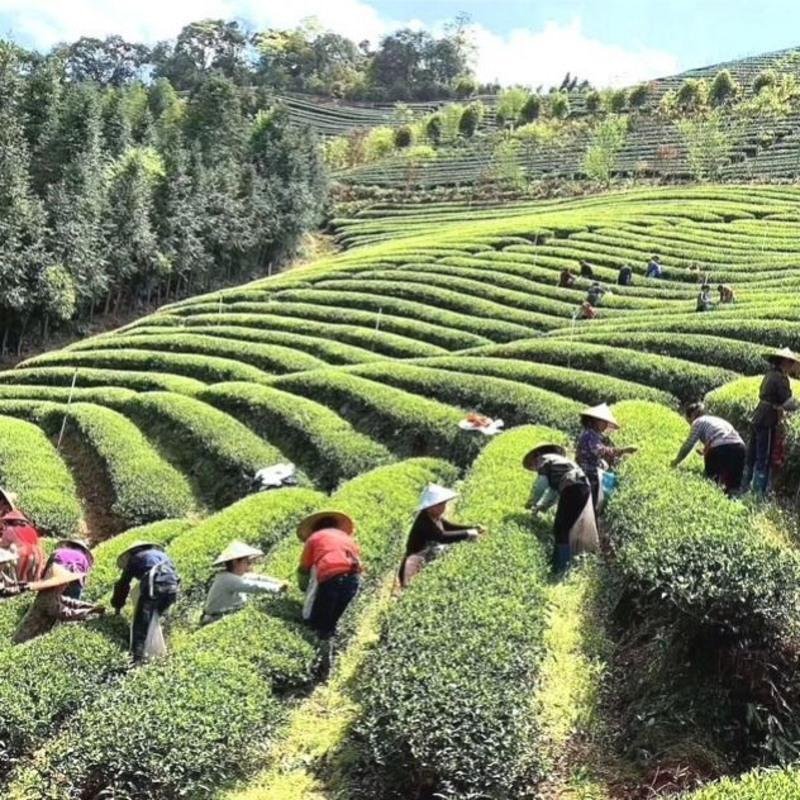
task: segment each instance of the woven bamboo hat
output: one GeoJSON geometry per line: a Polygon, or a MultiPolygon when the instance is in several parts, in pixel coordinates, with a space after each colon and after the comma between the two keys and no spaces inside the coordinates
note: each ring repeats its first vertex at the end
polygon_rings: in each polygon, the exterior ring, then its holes
{"type": "Polygon", "coordinates": [[[522,466],[529,471],[535,471],[534,462],[537,458],[544,455],[553,454],[565,456],[567,452],[563,446],[551,443],[546,443],[537,446],[528,452],[523,459],[522,466]]]}
{"type": "Polygon", "coordinates": [[[30,583],[28,587],[30,591],[43,591],[67,585],[80,580],[85,577],[85,573],[79,572],[73,572],[58,564],[54,564],[51,569],[49,577],[42,580],[30,583]]]}
{"type": "Polygon", "coordinates": [[[263,551],[257,548],[251,546],[241,541],[232,541],[212,564],[215,566],[221,566],[231,561],[246,558],[257,558],[264,555],[263,551]]]}
{"type": "Polygon", "coordinates": [[[800,364],[800,357],[787,347],[783,347],[783,348],[770,351],[764,354],[764,358],[771,363],[775,363],[779,360],[785,360],[790,361],[796,364],[800,364]]]}
{"type": "Polygon", "coordinates": [[[458,493],[453,490],[437,484],[428,484],[421,495],[418,511],[424,510],[440,504],[448,502],[456,497],[458,493]]]}
{"type": "Polygon", "coordinates": [[[160,550],[164,550],[163,546],[154,542],[146,540],[138,540],[125,549],[117,558],[117,566],[121,569],[125,569],[129,558],[135,551],[146,548],[155,548],[160,550]]]}
{"type": "Polygon", "coordinates": [[[300,540],[304,542],[310,537],[316,524],[324,518],[329,517],[335,522],[335,527],[352,536],[355,531],[355,524],[351,517],[342,512],[334,510],[324,510],[310,515],[303,519],[299,524],[297,528],[297,535],[300,540]]]}
{"type": "Polygon", "coordinates": [[[615,429],[619,429],[619,425],[606,402],[596,406],[584,409],[580,415],[581,419],[589,418],[605,422],[615,429]]]}

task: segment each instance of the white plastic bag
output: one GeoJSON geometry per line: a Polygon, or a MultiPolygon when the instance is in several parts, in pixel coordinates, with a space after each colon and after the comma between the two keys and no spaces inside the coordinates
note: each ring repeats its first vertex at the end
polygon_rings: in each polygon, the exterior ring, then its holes
{"type": "Polygon", "coordinates": [[[310,619],[312,610],[317,593],[318,588],[318,584],[316,576],[316,569],[312,567],[310,574],[309,582],[306,592],[302,613],[303,620],[307,621],[310,619]]]}
{"type": "Polygon", "coordinates": [[[167,653],[167,649],[161,624],[161,618],[158,613],[154,613],[149,625],[144,647],[144,660],[149,661],[164,657],[167,653]]]}

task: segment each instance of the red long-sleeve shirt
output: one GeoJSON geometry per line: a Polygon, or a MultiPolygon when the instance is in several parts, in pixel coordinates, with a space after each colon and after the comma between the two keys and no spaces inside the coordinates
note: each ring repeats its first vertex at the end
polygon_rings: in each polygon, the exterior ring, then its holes
{"type": "Polygon", "coordinates": [[[322,583],[333,578],[343,575],[361,572],[360,551],[352,536],[336,528],[328,528],[314,532],[305,543],[301,557],[300,566],[301,570],[308,571],[315,567],[317,583],[322,583]]]}

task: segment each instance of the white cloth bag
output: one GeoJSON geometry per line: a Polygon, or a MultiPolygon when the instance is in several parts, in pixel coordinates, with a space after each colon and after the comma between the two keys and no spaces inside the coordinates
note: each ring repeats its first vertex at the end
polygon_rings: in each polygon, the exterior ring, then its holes
{"type": "Polygon", "coordinates": [[[302,616],[303,620],[307,621],[310,619],[312,610],[318,589],[318,584],[316,574],[316,568],[312,568],[310,574],[309,583],[307,588],[302,611],[302,616]]]}
{"type": "Polygon", "coordinates": [[[167,655],[167,649],[162,627],[161,622],[161,616],[156,612],[151,619],[145,641],[144,650],[144,660],[149,661],[161,658],[167,655]]]}

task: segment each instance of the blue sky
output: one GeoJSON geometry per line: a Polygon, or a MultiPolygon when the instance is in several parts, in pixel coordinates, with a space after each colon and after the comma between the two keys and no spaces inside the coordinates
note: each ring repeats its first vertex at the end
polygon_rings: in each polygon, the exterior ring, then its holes
{"type": "Polygon", "coordinates": [[[87,0],[0,0],[0,34],[11,35],[23,44],[42,48],[83,35],[103,36],[113,33],[148,42],[173,36],[188,21],[208,17],[243,18],[257,27],[291,27],[307,17],[316,15],[324,25],[357,39],[375,39],[398,26],[407,24],[436,29],[461,10],[471,15],[479,51],[475,66],[481,79],[549,85],[569,70],[600,85],[620,85],[749,54],[800,45],[800,35],[792,24],[798,16],[796,0],[766,0],[759,2],[736,0],[537,0],[294,0],[278,3],[271,0],[87,0]]]}

